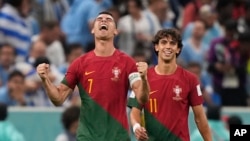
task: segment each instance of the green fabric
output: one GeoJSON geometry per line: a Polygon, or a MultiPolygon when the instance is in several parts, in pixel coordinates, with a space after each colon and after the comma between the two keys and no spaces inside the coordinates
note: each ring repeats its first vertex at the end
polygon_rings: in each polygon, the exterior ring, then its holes
{"type": "Polygon", "coordinates": [[[124,127],[105,110],[89,96],[89,94],[84,90],[80,84],[78,86],[81,97],[82,104],[81,109],[80,118],[80,122],[78,130],[77,139],[79,141],[128,141],[130,140],[128,132],[124,127]]]}
{"type": "Polygon", "coordinates": [[[163,125],[152,115],[146,110],[144,110],[145,115],[145,119],[146,129],[148,133],[149,137],[149,141],[180,141],[182,140],[175,135],[163,125]]]}
{"type": "MultiPolygon", "coordinates": [[[[149,136],[149,140],[147,141],[181,141],[181,139],[180,139],[164,126],[151,114],[146,110],[144,110],[144,114],[146,129],[148,133],[149,136]]],[[[140,109],[144,108],[140,105],[135,97],[129,97],[128,104],[126,104],[130,107],[135,107],[139,109],[140,109]]]]}
{"type": "Polygon", "coordinates": [[[0,141],[25,141],[25,140],[22,134],[16,130],[16,129],[10,122],[6,121],[0,121],[0,141]]]}
{"type": "MultiPolygon", "coordinates": [[[[208,120],[208,123],[210,128],[212,132],[213,141],[229,141],[230,135],[229,136],[229,132],[226,128],[226,126],[223,121],[217,120],[208,120]]],[[[201,135],[198,129],[196,129],[191,135],[191,141],[199,141],[203,140],[201,135]]]]}
{"type": "Polygon", "coordinates": [[[140,105],[135,97],[133,98],[129,97],[127,105],[129,108],[135,107],[139,109],[142,109],[142,106],[140,105]]]}

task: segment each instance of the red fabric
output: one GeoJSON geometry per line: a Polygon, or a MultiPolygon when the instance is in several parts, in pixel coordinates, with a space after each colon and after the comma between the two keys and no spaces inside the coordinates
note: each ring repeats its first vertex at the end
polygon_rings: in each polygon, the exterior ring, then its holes
{"type": "Polygon", "coordinates": [[[197,88],[199,84],[198,79],[191,73],[179,67],[174,74],[170,75],[159,75],[155,72],[154,67],[148,70],[148,79],[150,86],[150,92],[151,90],[149,102],[145,105],[145,109],[149,112],[164,126],[174,134],[182,140],[189,141],[190,139],[189,135],[188,122],[188,117],[190,105],[191,106],[201,105],[203,102],[203,98],[201,94],[200,96],[197,88]]]}
{"type": "MultiPolygon", "coordinates": [[[[127,94],[129,87],[129,82],[128,77],[130,73],[137,72],[137,69],[134,60],[130,57],[123,53],[118,50],[117,49],[112,56],[108,57],[100,57],[95,55],[93,51],[86,54],[75,60],[69,68],[65,76],[66,81],[68,86],[73,89],[77,85],[81,85],[85,92],[89,94],[89,96],[112,116],[124,126],[124,128],[128,129],[127,117],[126,114],[127,94]]],[[[89,99],[84,99],[84,94],[80,94],[81,98],[83,102],[89,99]]]]}

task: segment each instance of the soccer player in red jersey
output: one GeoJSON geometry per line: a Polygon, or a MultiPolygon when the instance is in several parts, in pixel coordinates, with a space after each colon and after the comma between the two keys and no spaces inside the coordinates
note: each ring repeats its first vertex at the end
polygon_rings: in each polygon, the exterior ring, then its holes
{"type": "Polygon", "coordinates": [[[149,89],[146,76],[148,65],[144,62],[135,63],[133,59],[115,48],[113,43],[114,37],[117,33],[116,25],[111,14],[107,12],[101,12],[95,20],[92,32],[95,38],[95,49],[78,58],[70,65],[63,81],[59,86],[54,86],[48,78],[48,71],[49,67],[48,64],[41,64],[37,67],[37,71],[42,80],[47,93],[51,100],[56,105],[61,105],[77,85],[80,93],[81,101],[80,120],[77,135],[77,141],[125,141],[130,140],[128,132],[129,131],[127,118],[126,115],[127,93],[130,86],[135,93],[138,101],[142,104],[148,101],[149,93],[149,89]]]}
{"type": "Polygon", "coordinates": [[[205,141],[211,141],[211,134],[205,113],[202,105],[203,101],[198,79],[191,73],[178,66],[176,62],[176,59],[181,52],[182,46],[182,42],[180,34],[177,29],[164,29],[157,32],[153,40],[154,47],[158,57],[158,63],[156,66],[149,68],[147,75],[148,81],[150,86],[149,101],[144,105],[139,104],[136,100],[134,94],[131,94],[128,102],[128,106],[132,107],[130,117],[134,132],[137,139],[142,140],[148,139],[153,141],[189,141],[190,139],[188,124],[188,118],[190,105],[194,113],[194,119],[202,136],[205,141]],[[144,109],[144,117],[145,129],[141,124],[141,110],[144,109]]]}

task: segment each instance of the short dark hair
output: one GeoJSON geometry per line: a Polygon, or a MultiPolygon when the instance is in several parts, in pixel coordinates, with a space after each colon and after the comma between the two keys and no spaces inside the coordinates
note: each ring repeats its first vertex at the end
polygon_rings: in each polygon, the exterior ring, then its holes
{"type": "MultiPolygon", "coordinates": [[[[154,37],[152,42],[154,45],[158,44],[160,40],[166,37],[170,37],[175,41],[177,42],[178,48],[180,48],[180,52],[177,54],[176,55],[177,58],[180,54],[183,46],[182,42],[182,38],[180,33],[179,30],[178,30],[174,28],[170,28],[168,29],[163,29],[158,31],[154,37]]],[[[157,55],[158,57],[158,52],[156,51],[155,51],[157,55]]]]}
{"type": "Polygon", "coordinates": [[[18,8],[19,7],[20,7],[23,1],[24,0],[5,0],[5,2],[13,6],[14,7],[18,8]]]}
{"type": "Polygon", "coordinates": [[[3,50],[1,49],[5,47],[13,49],[15,57],[17,55],[17,51],[16,50],[12,45],[8,44],[1,44],[0,47],[0,52],[3,50]]]}
{"type": "MultiPolygon", "coordinates": [[[[102,14],[110,15],[114,20],[114,17],[112,13],[108,11],[103,11],[99,13],[98,16],[102,14]]],[[[116,27],[117,27],[117,23],[114,21],[116,27]]]]}
{"type": "Polygon", "coordinates": [[[7,109],[7,105],[3,103],[0,103],[0,114],[1,112],[0,117],[0,121],[4,121],[7,117],[8,114],[7,109]]]}
{"type": "Polygon", "coordinates": [[[216,105],[217,106],[208,106],[207,109],[207,113],[206,111],[207,115],[206,113],[208,119],[213,120],[220,120],[221,116],[221,107],[216,105]]]}
{"type": "Polygon", "coordinates": [[[227,122],[229,126],[232,125],[242,125],[242,121],[240,117],[236,115],[233,115],[229,117],[227,121],[227,122]]]}
{"type": "Polygon", "coordinates": [[[68,108],[63,112],[62,116],[62,120],[61,118],[64,128],[67,130],[70,128],[71,124],[79,119],[80,115],[80,108],[77,106],[72,106],[68,108]]]}
{"type": "Polygon", "coordinates": [[[25,76],[21,71],[17,70],[13,70],[12,73],[11,71],[8,77],[8,81],[9,81],[13,78],[17,76],[22,77],[24,80],[25,76]]]}
{"type": "Polygon", "coordinates": [[[128,3],[131,1],[135,2],[137,8],[141,9],[145,8],[143,6],[143,4],[141,0],[127,0],[127,6],[128,8],[128,3]]]}
{"type": "Polygon", "coordinates": [[[84,50],[83,46],[79,43],[72,43],[74,44],[69,44],[67,48],[68,48],[66,54],[66,55],[70,55],[68,54],[72,53],[72,51],[78,49],[82,49],[84,52],[84,50]]]}
{"type": "Polygon", "coordinates": [[[103,11],[98,14],[99,15],[104,14],[111,15],[109,16],[113,17],[112,13],[111,13],[107,11],[103,11]]]}

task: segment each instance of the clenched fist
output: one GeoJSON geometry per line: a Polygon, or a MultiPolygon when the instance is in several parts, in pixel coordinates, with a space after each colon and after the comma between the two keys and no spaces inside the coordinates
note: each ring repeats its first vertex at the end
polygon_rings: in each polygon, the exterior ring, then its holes
{"type": "Polygon", "coordinates": [[[40,63],[37,67],[37,72],[41,79],[44,80],[48,78],[49,78],[49,64],[43,63],[41,65],[40,63]]]}
{"type": "Polygon", "coordinates": [[[136,64],[138,72],[140,73],[141,77],[144,77],[145,78],[147,74],[148,64],[145,62],[137,62],[136,64]]]}

